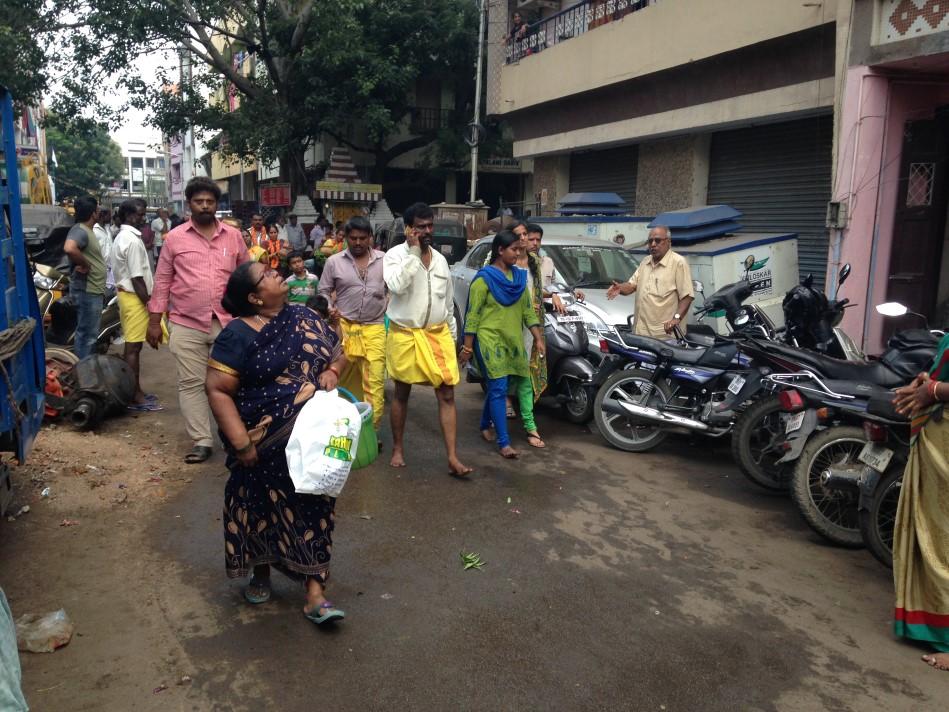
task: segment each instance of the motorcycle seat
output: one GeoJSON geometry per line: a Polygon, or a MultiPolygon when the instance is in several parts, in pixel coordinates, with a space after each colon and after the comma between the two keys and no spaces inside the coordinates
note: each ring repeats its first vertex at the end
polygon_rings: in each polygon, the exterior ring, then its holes
{"type": "Polygon", "coordinates": [[[844,380],[825,380],[823,382],[830,390],[840,394],[853,396],[862,399],[883,399],[888,398],[892,399],[892,393],[887,389],[874,384],[860,381],[844,380]]]}
{"type": "Polygon", "coordinates": [[[631,347],[659,354],[670,353],[670,359],[682,363],[695,364],[706,354],[707,348],[682,346],[673,341],[669,341],[631,334],[623,334],[622,337],[624,342],[631,347]]]}
{"type": "Polygon", "coordinates": [[[899,386],[905,384],[905,379],[888,368],[878,360],[863,363],[847,361],[826,356],[810,351],[773,342],[769,344],[768,350],[799,364],[804,368],[815,371],[820,375],[835,380],[860,382],[888,388],[899,386]]]}

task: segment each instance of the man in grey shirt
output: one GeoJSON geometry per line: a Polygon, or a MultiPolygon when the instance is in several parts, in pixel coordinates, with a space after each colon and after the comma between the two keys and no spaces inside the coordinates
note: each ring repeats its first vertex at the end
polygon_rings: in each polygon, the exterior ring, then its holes
{"type": "Polygon", "coordinates": [[[106,264],[93,229],[97,215],[98,202],[93,196],[84,195],[75,199],[74,206],[76,224],[68,232],[64,246],[64,251],[73,265],[73,271],[70,279],[69,292],[77,308],[77,325],[74,338],[74,352],[80,360],[93,352],[98,332],[106,286],[106,264]]]}
{"type": "Polygon", "coordinates": [[[292,251],[304,251],[306,247],[306,236],[302,226],[298,226],[298,219],[296,214],[292,213],[288,214],[289,224],[285,227],[287,240],[292,251]]]}
{"type": "Polygon", "coordinates": [[[348,364],[340,378],[340,384],[371,405],[373,409],[373,420],[377,433],[383,416],[386,355],[384,318],[386,306],[386,290],[383,274],[383,253],[372,248],[372,235],[371,226],[366,218],[357,215],[346,223],[345,230],[348,249],[330,256],[326,261],[319,283],[319,294],[326,297],[331,306],[331,318],[339,318],[348,364]]]}

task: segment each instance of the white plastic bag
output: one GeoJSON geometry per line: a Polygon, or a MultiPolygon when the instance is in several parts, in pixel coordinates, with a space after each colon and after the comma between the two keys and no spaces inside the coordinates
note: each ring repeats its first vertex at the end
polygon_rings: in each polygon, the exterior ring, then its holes
{"type": "Polygon", "coordinates": [[[24,614],[15,620],[17,643],[18,650],[38,653],[51,652],[69,643],[74,630],[74,626],[63,608],[45,615],[33,614],[24,614]]]}
{"type": "Polygon", "coordinates": [[[319,391],[304,405],[296,420],[285,451],[291,479],[297,493],[339,496],[347,479],[357,450],[361,424],[361,418],[355,405],[339,396],[337,390],[329,391],[319,391]]]}

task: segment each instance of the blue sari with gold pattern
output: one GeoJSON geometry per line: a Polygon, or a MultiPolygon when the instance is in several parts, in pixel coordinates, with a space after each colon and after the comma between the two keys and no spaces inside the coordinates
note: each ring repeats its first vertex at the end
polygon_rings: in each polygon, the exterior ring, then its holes
{"type": "MultiPolygon", "coordinates": [[[[342,353],[337,333],[317,314],[304,306],[288,305],[258,332],[239,319],[232,320],[216,339],[208,366],[237,377],[241,383],[233,400],[252,440],[256,443],[259,460],[253,467],[245,467],[231,454],[228,458],[229,479],[226,486],[223,523],[225,536],[225,565],[229,577],[246,577],[255,565],[270,564],[286,575],[300,581],[312,576],[324,584],[328,575],[334,522],[335,498],[295,493],[288,471],[284,450],[300,409],[319,388],[318,376],[342,353]]],[[[222,432],[222,441],[232,449],[222,432]]]]}

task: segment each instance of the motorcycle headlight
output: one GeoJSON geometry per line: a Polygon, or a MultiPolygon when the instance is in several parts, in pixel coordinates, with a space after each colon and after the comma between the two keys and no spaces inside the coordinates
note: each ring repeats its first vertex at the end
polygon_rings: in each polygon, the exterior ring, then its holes
{"type": "Polygon", "coordinates": [[[35,287],[46,290],[51,290],[57,281],[38,273],[34,273],[33,278],[35,287]]]}

